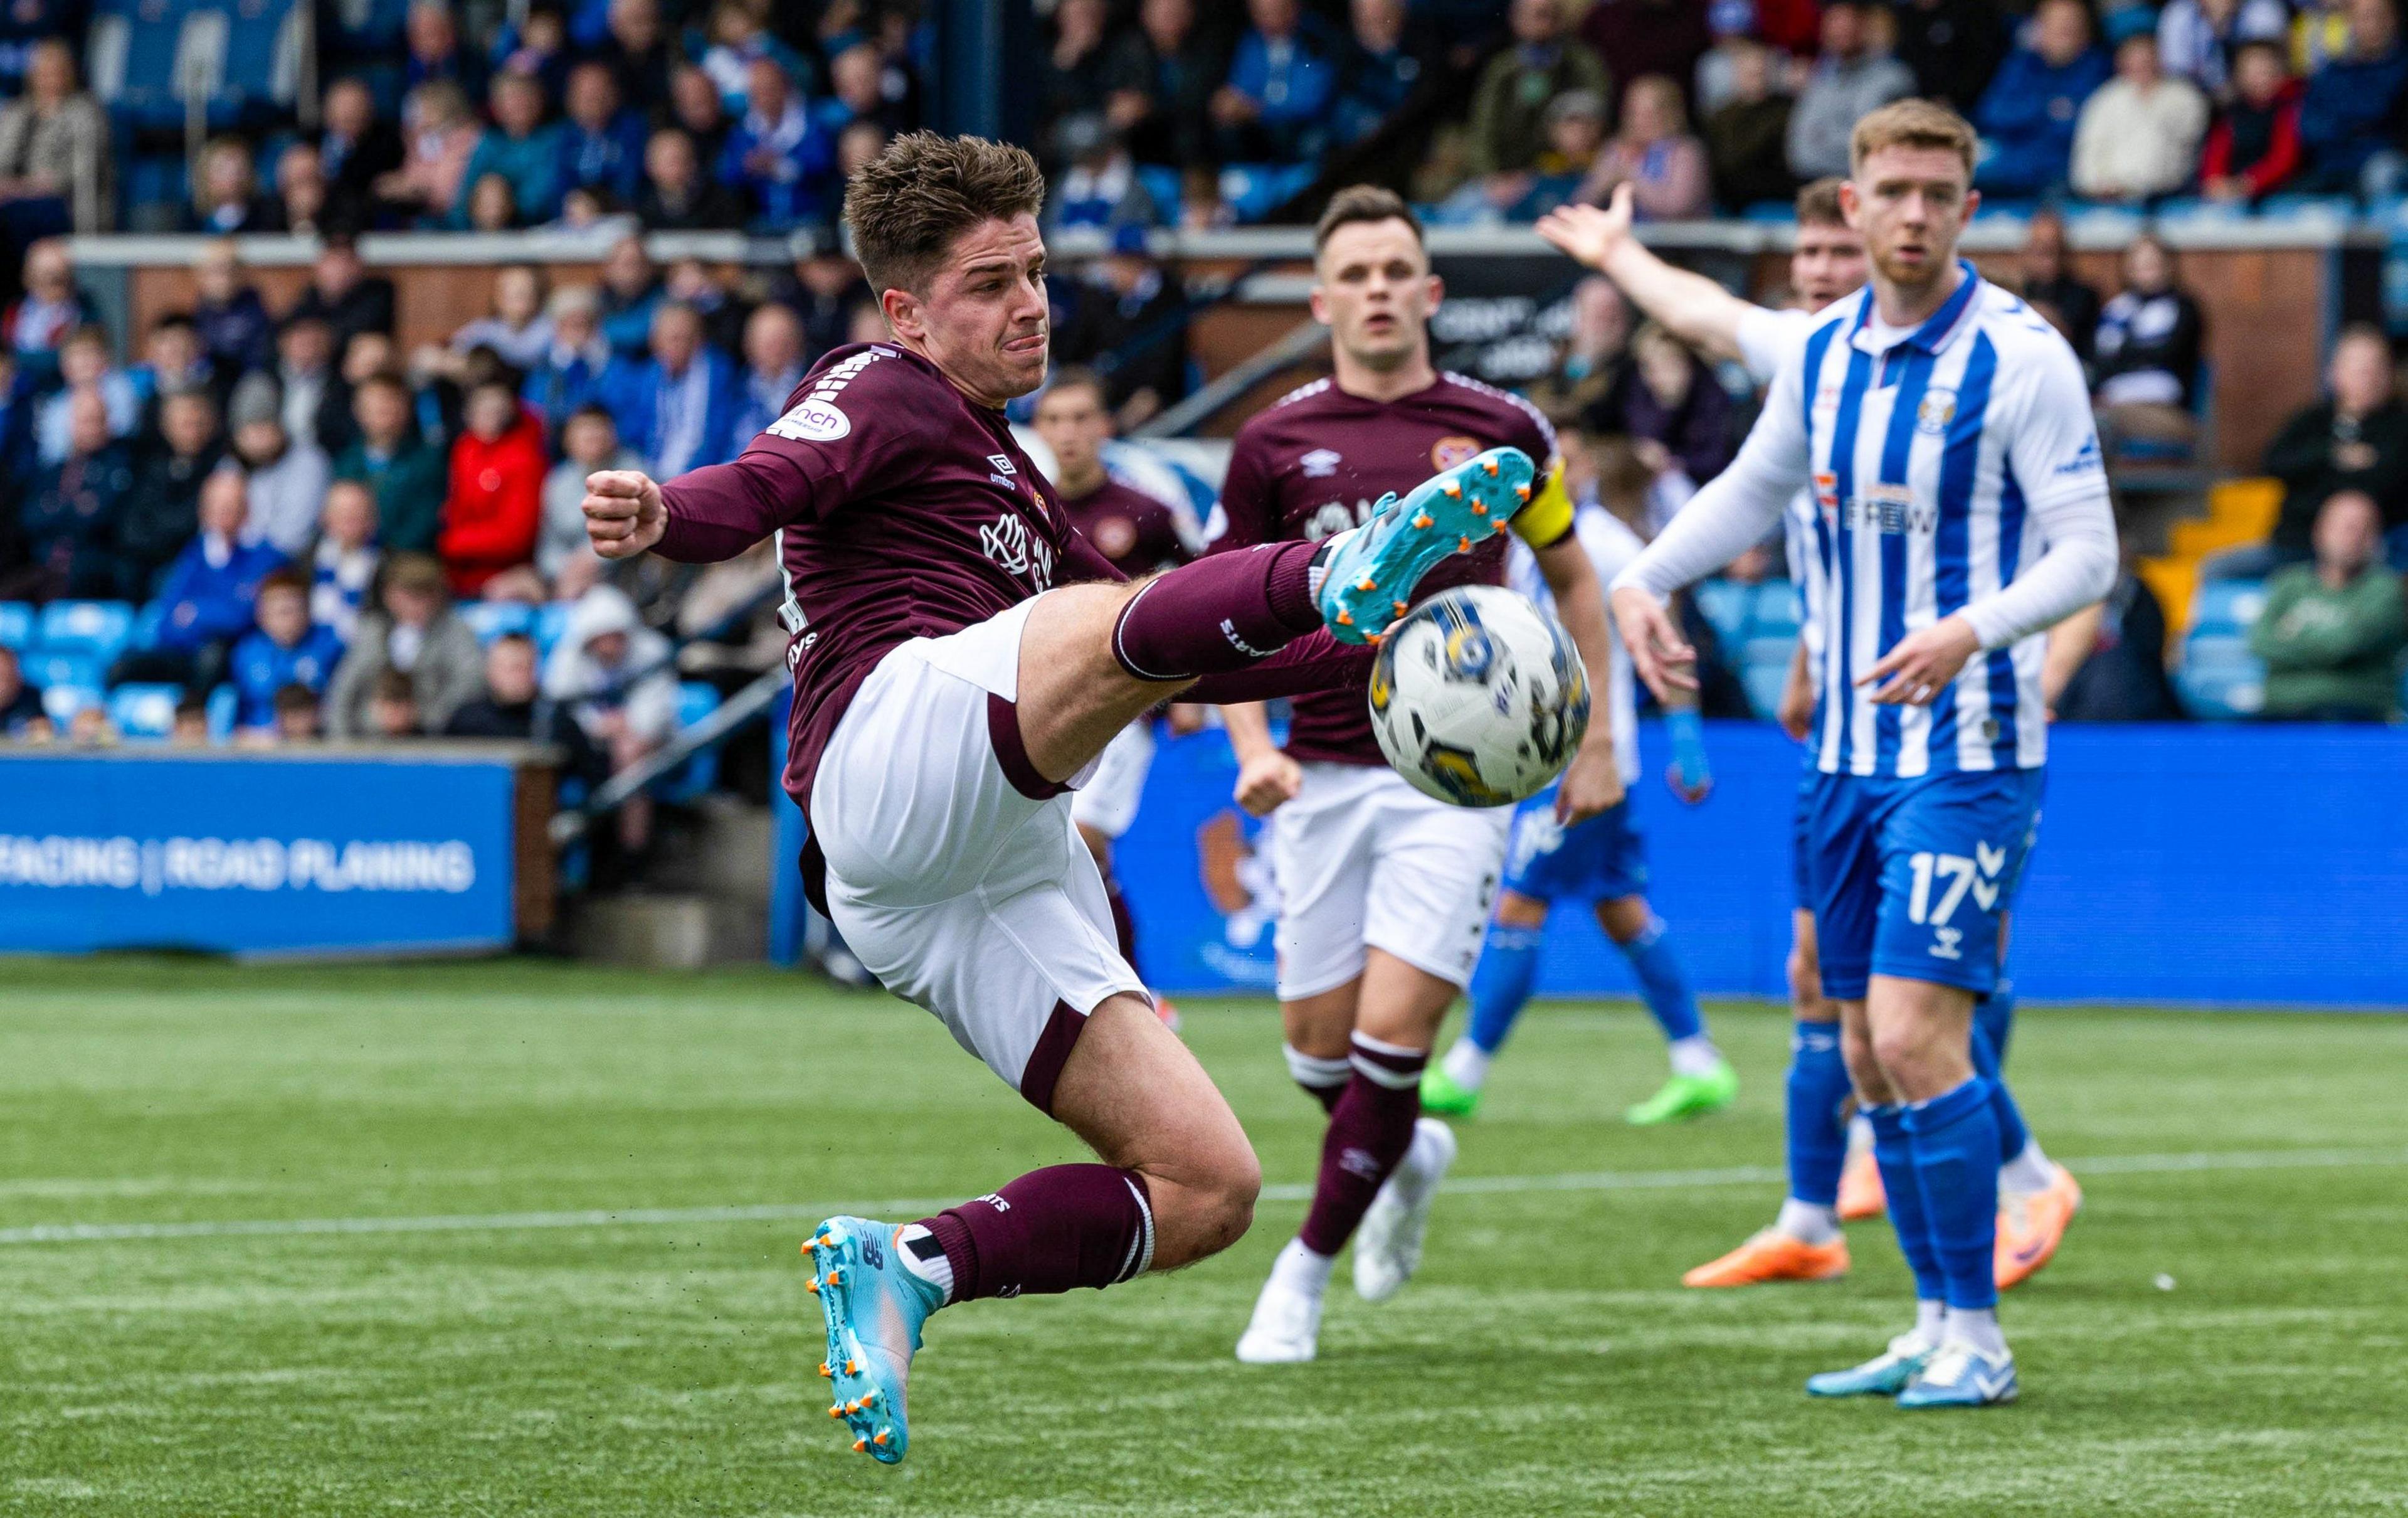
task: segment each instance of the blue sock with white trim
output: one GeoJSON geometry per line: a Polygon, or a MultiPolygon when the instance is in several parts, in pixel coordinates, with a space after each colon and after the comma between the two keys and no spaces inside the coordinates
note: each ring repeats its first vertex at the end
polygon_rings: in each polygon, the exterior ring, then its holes
{"type": "Polygon", "coordinates": [[[2018,1106],[2002,1074],[2000,1057],[1988,1022],[1981,1017],[1982,1004],[1978,1003],[1971,1039],[1971,1057],[1976,1073],[1989,1083],[1994,1116],[2000,1134],[2001,1164],[2022,1154],[2031,1140],[2018,1106]]]}
{"type": "Polygon", "coordinates": [[[1491,926],[1469,991],[1470,1005],[1467,1036],[1484,1054],[1492,1056],[1499,1050],[1534,990],[1543,936],[1543,929],[1498,923],[1491,926]]]}
{"type": "Polygon", "coordinates": [[[1932,1249],[1944,1283],[1947,1305],[1952,1311],[1994,1309],[1997,1296],[1994,1269],[2000,1140],[1991,1081],[1977,1075],[1941,1095],[1905,1107],[1902,1117],[1932,1249]]]}
{"type": "Polygon", "coordinates": [[[1645,928],[1630,941],[1617,945],[1641,984],[1642,999],[1670,1044],[1698,1037],[1703,1033],[1702,1019],[1676,956],[1669,943],[1669,927],[1663,919],[1651,914],[1645,928]]]}
{"type": "Polygon", "coordinates": [[[1846,1153],[1846,1126],[1840,1113],[1852,1086],[1841,1051],[1839,1024],[1800,1020],[1795,1024],[1792,1062],[1786,1082],[1786,1132],[1790,1198],[1821,1207],[1835,1207],[1846,1153]]]}

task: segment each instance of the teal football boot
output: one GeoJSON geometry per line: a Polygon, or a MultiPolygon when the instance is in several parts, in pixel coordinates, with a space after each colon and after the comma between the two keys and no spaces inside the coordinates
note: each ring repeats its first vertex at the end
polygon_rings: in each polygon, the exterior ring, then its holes
{"type": "Polygon", "coordinates": [[[1897,1396],[1897,1407],[1909,1410],[1997,1406],[2014,1402],[2019,1395],[2018,1374],[2011,1351],[1993,1356],[1962,1340],[1948,1340],[1917,1371],[1897,1396]]]}
{"type": "Polygon", "coordinates": [[[1412,591],[1428,570],[1453,553],[1468,551],[1500,529],[1530,497],[1537,470],[1527,455],[1515,448],[1495,448],[1435,475],[1404,497],[1383,496],[1363,525],[1333,539],[1317,600],[1323,617],[1334,637],[1353,644],[1373,642],[1408,610],[1412,591]]]}
{"type": "Polygon", "coordinates": [[[818,1297],[826,1327],[826,1352],[818,1373],[833,1384],[829,1418],[843,1422],[853,1436],[853,1449],[892,1466],[904,1460],[909,1441],[905,1393],[910,1359],[922,1343],[922,1324],[943,1303],[939,1289],[917,1277],[903,1261],[896,1242],[897,1225],[840,1215],[824,1221],[803,1249],[813,1265],[809,1289],[818,1297]]]}
{"type": "Polygon", "coordinates": [[[1916,1333],[1907,1333],[1892,1339],[1882,1355],[1852,1368],[1814,1375],[1805,1382],[1808,1395],[1818,1397],[1839,1397],[1863,1395],[1894,1396],[1900,1393],[1934,1356],[1935,1347],[1916,1333]]]}

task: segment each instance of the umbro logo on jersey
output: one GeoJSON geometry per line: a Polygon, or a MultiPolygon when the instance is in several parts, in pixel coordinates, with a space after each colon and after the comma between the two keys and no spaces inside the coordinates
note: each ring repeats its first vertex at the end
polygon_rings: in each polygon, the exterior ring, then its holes
{"type": "Polygon", "coordinates": [[[987,456],[988,462],[1004,475],[1016,475],[1016,470],[1012,461],[1008,455],[999,454],[987,456]]]}
{"type": "Polygon", "coordinates": [[[1325,478],[1333,476],[1342,460],[1340,453],[1325,448],[1319,448],[1303,455],[1298,461],[1305,478],[1325,478]]]}

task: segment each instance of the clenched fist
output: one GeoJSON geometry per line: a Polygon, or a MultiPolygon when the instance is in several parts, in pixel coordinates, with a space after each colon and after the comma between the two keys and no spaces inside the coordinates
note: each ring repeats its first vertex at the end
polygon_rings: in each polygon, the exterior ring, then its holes
{"type": "Polygon", "coordinates": [[[602,558],[615,560],[632,558],[655,545],[666,532],[666,509],[658,484],[642,472],[631,470],[600,470],[587,476],[587,492],[581,503],[591,544],[602,558]]]}

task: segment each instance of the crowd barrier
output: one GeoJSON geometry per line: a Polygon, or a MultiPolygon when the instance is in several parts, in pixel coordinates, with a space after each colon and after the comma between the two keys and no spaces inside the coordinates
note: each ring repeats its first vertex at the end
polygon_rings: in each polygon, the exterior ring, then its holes
{"type": "Polygon", "coordinates": [[[0,747],[0,952],[82,952],[108,949],[174,949],[268,956],[452,953],[503,949],[549,929],[553,895],[552,855],[543,831],[552,808],[551,750],[494,743],[388,749],[192,752],[158,746],[98,750],[0,747]]]}
{"type": "MultiPolygon", "coordinates": [[[[2408,812],[2399,776],[2408,773],[2408,730],[2268,727],[2062,728],[2056,731],[2041,835],[2014,917],[2010,968],[2022,993],[2036,999],[2353,1007],[2408,1005],[2408,812]]],[[[1647,775],[1634,790],[1654,871],[1650,892],[1697,987],[1705,993],[1784,997],[1791,903],[1789,828],[1800,751],[1768,723],[1709,724],[1716,788],[1702,805],[1683,806],[1660,782],[1667,757],[1657,725],[1641,732],[1647,775]]],[[[1268,883],[1254,846],[1260,826],[1229,804],[1234,768],[1224,735],[1211,731],[1161,745],[1137,824],[1117,848],[1123,885],[1140,925],[1140,961],[1148,981],[1169,992],[1268,991],[1273,967],[1268,883]]],[[[1552,925],[1540,981],[1542,995],[1621,997],[1636,990],[1626,965],[1584,912],[1566,908],[1552,925]]],[[[781,846],[779,871],[790,876],[794,852],[781,846]]]]}

